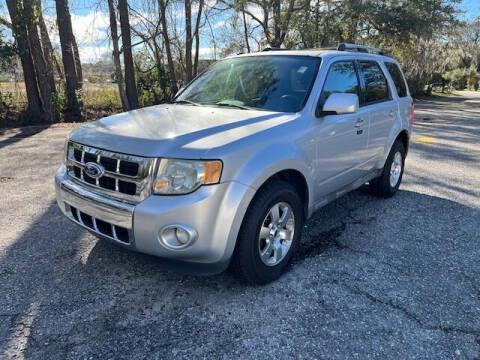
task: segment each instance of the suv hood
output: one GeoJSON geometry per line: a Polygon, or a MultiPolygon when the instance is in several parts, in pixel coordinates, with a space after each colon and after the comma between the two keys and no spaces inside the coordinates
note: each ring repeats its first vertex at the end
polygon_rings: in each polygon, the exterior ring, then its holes
{"type": "Polygon", "coordinates": [[[107,117],[97,121],[85,124],[70,135],[70,140],[79,143],[112,151],[149,157],[204,158],[209,150],[222,147],[234,142],[240,141],[246,138],[295,119],[299,115],[295,114],[225,108],[171,104],[165,104],[136,110],[107,117]]]}

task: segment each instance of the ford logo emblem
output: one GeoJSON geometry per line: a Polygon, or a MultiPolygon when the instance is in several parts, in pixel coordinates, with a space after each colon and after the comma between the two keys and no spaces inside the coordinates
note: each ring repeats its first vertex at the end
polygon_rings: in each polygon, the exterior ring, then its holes
{"type": "Polygon", "coordinates": [[[96,179],[100,177],[104,174],[105,170],[104,167],[96,163],[91,162],[87,162],[85,166],[84,171],[89,177],[96,179]]]}

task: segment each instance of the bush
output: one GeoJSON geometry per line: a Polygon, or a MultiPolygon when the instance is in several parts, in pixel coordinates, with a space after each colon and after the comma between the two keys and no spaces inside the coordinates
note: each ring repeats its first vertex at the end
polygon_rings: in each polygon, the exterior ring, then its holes
{"type": "Polygon", "coordinates": [[[480,73],[479,75],[474,67],[472,67],[469,72],[468,77],[468,88],[471,90],[479,91],[478,90],[480,86],[480,73]]]}
{"type": "Polygon", "coordinates": [[[463,69],[459,68],[458,68],[451,71],[447,72],[444,76],[451,85],[457,90],[463,90],[467,87],[469,74],[469,70],[464,68],[463,69]]]}
{"type": "Polygon", "coordinates": [[[137,68],[136,75],[137,90],[139,99],[140,107],[149,106],[167,102],[175,95],[172,91],[172,82],[164,65],[162,64],[155,63],[155,61],[145,53],[140,52],[135,55],[137,68]]]}
{"type": "Polygon", "coordinates": [[[0,112],[3,112],[7,110],[12,106],[13,100],[13,95],[10,93],[4,93],[0,92],[0,112]]]}

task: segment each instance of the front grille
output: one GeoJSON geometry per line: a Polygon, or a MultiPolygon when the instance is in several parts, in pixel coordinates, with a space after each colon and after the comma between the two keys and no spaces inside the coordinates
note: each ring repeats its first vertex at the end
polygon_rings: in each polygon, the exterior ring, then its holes
{"type": "Polygon", "coordinates": [[[117,225],[111,224],[107,222],[94,217],[81,211],[73,206],[67,204],[70,211],[72,217],[74,221],[102,235],[125,244],[130,244],[131,242],[129,230],[123,227],[117,225]]]}
{"type": "Polygon", "coordinates": [[[77,181],[88,185],[100,191],[121,199],[136,202],[140,201],[150,194],[152,178],[151,173],[154,167],[154,159],[112,152],[79,144],[70,142],[68,145],[67,158],[67,166],[69,175],[77,181]],[[102,175],[98,177],[89,176],[85,170],[87,163],[93,163],[97,164],[104,170],[102,175]]]}

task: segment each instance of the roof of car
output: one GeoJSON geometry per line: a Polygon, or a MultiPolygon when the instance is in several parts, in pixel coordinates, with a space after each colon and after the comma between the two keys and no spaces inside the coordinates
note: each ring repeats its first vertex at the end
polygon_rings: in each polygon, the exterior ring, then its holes
{"type": "Polygon", "coordinates": [[[268,49],[268,51],[264,51],[252,53],[240,54],[232,56],[231,57],[261,56],[281,55],[298,56],[303,56],[322,57],[322,58],[345,55],[346,56],[356,56],[364,58],[369,57],[376,59],[393,60],[391,57],[381,54],[377,54],[365,52],[353,51],[341,51],[330,49],[311,49],[297,50],[275,49],[268,49]]]}

